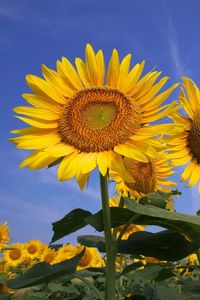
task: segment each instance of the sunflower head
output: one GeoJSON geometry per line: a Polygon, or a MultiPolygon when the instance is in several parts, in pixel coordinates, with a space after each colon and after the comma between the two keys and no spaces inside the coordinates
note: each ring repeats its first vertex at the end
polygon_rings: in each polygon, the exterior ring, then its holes
{"type": "MultiPolygon", "coordinates": [[[[79,263],[77,269],[77,270],[81,270],[90,267],[100,267],[104,266],[104,262],[101,256],[97,250],[97,249],[92,247],[88,248],[86,247],[85,246],[85,251],[83,255],[79,261],[79,263]]],[[[77,254],[81,252],[84,248],[82,245],[78,244],[76,247],[76,252],[77,254]]]]}
{"type": "Polygon", "coordinates": [[[25,257],[24,250],[24,245],[19,243],[16,243],[11,245],[8,247],[12,249],[4,251],[4,256],[3,256],[5,261],[7,262],[5,263],[11,267],[15,267],[22,263],[23,263],[25,257]]]}
{"type": "Polygon", "coordinates": [[[10,241],[11,240],[9,236],[10,232],[9,228],[8,227],[7,222],[5,222],[1,224],[0,227],[0,252],[4,246],[5,248],[6,243],[10,241]]]}
{"type": "Polygon", "coordinates": [[[45,247],[45,246],[41,241],[37,240],[30,240],[30,241],[26,243],[25,247],[24,251],[25,249],[26,256],[31,258],[32,259],[39,257],[41,253],[45,247]]]}
{"type": "Polygon", "coordinates": [[[46,247],[42,252],[39,258],[41,262],[45,262],[52,265],[56,263],[57,263],[57,252],[53,249],[46,247]]]}
{"type": "Polygon", "coordinates": [[[126,170],[129,174],[133,180],[126,181],[123,177],[123,172],[116,172],[111,170],[110,175],[116,182],[116,188],[119,194],[125,196],[131,196],[135,199],[138,200],[142,195],[154,192],[158,190],[166,192],[170,191],[169,187],[177,186],[174,182],[167,180],[167,177],[171,176],[174,172],[167,158],[167,154],[163,151],[157,153],[157,157],[153,159],[148,158],[148,162],[139,162],[130,158],[124,157],[123,162],[124,160],[124,165],[126,170]]]}
{"type": "Polygon", "coordinates": [[[169,133],[170,124],[147,126],[143,124],[149,124],[166,116],[173,109],[174,104],[162,106],[162,103],[166,100],[178,84],[175,84],[164,92],[159,93],[169,77],[158,78],[162,73],[154,70],[141,77],[144,66],[144,62],[137,64],[130,70],[131,54],[126,55],[120,62],[119,54],[115,48],[113,51],[106,71],[102,49],[95,53],[92,46],[88,44],[85,51],[85,62],[77,57],[75,61],[76,68],[65,58],[57,62],[57,70],[55,71],[43,66],[42,71],[45,79],[32,75],[27,75],[27,81],[34,94],[24,94],[23,96],[30,105],[17,107],[13,110],[22,116],[16,116],[32,127],[12,131],[20,136],[10,140],[19,148],[33,151],[20,166],[27,166],[31,169],[39,169],[57,161],[61,162],[57,173],[59,180],[66,180],[75,177],[82,189],[86,183],[90,173],[97,166],[102,174],[106,174],[108,168],[120,160],[122,156],[141,162],[148,163],[147,157],[156,157],[156,150],[159,145],[153,138],[160,133],[169,133]]]}
{"type": "Polygon", "coordinates": [[[187,164],[187,165],[182,174],[182,182],[189,180],[189,184],[186,186],[188,187],[192,186],[198,183],[200,194],[200,127],[200,91],[196,84],[189,78],[185,77],[183,79],[183,85],[179,98],[182,105],[185,111],[184,115],[177,113],[171,113],[171,117],[174,121],[177,128],[177,133],[168,138],[167,137],[170,153],[168,156],[172,161],[172,165],[177,166],[187,164]]]}

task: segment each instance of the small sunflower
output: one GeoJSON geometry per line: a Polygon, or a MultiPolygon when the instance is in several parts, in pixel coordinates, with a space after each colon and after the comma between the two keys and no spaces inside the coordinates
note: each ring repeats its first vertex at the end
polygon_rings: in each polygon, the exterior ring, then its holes
{"type": "Polygon", "coordinates": [[[7,265],[11,267],[15,267],[19,265],[20,264],[22,264],[25,258],[24,249],[24,245],[19,243],[14,243],[16,244],[9,245],[10,250],[5,250],[3,256],[4,260],[5,260],[7,265]]]}
{"type": "Polygon", "coordinates": [[[120,195],[122,195],[126,197],[131,195],[135,199],[139,199],[142,195],[146,194],[151,193],[158,190],[161,191],[168,192],[170,191],[169,187],[173,187],[177,184],[167,179],[167,177],[171,176],[174,172],[171,167],[169,162],[167,159],[167,155],[163,150],[162,152],[158,152],[157,157],[153,159],[148,158],[148,162],[140,162],[130,158],[124,157],[123,160],[125,168],[128,173],[132,179],[127,182],[123,177],[123,173],[120,177],[119,171],[118,173],[111,170],[110,175],[116,182],[116,189],[120,195]]]}
{"type": "Polygon", "coordinates": [[[6,243],[10,241],[11,240],[9,236],[10,232],[8,227],[7,222],[5,222],[1,224],[0,227],[0,252],[4,246],[5,248],[6,243]]]}
{"type": "Polygon", "coordinates": [[[200,194],[200,91],[196,84],[189,78],[185,77],[183,79],[183,87],[179,98],[182,105],[186,112],[187,116],[184,116],[178,113],[172,113],[171,116],[174,120],[177,127],[179,127],[178,133],[167,138],[168,145],[171,152],[168,156],[169,159],[172,159],[172,165],[177,166],[187,164],[187,165],[182,174],[182,182],[189,180],[188,188],[198,183],[198,189],[200,194]]]}
{"type": "MultiPolygon", "coordinates": [[[[79,263],[77,269],[78,270],[80,270],[91,267],[103,267],[105,264],[103,259],[97,249],[92,247],[85,247],[85,253],[84,254],[79,261],[79,263]]],[[[80,253],[84,248],[84,246],[80,245],[77,245],[76,248],[76,254],[80,253]]]]}
{"type": "Polygon", "coordinates": [[[45,250],[44,248],[39,258],[40,262],[45,262],[52,265],[57,263],[57,251],[46,246],[45,250]]]}
{"type": "Polygon", "coordinates": [[[58,180],[66,180],[75,177],[82,189],[86,183],[89,175],[94,168],[98,167],[101,173],[105,175],[112,162],[119,164],[122,156],[128,157],[141,162],[147,162],[146,154],[150,157],[156,156],[156,149],[160,147],[160,143],[153,138],[161,133],[168,133],[173,129],[172,124],[145,126],[143,125],[159,120],[167,115],[174,108],[174,103],[162,107],[163,103],[177,86],[177,83],[159,94],[161,89],[167,81],[169,77],[164,77],[158,80],[161,72],[153,70],[141,78],[145,62],[137,63],[130,71],[131,54],[126,55],[121,62],[117,50],[113,50],[110,60],[105,80],[106,69],[102,49],[95,53],[91,45],[87,44],[85,54],[85,62],[79,58],[75,59],[76,68],[65,58],[57,62],[57,71],[52,70],[43,65],[42,70],[45,79],[32,75],[26,75],[27,82],[34,94],[24,94],[23,96],[30,106],[19,106],[13,110],[20,115],[16,117],[32,127],[12,131],[12,133],[21,135],[10,140],[20,149],[34,150],[21,164],[20,167],[28,166],[31,170],[45,167],[54,162],[60,162],[58,170],[58,180]]]}
{"type": "MultiPolygon", "coordinates": [[[[140,225],[130,224],[124,233],[122,237],[122,239],[128,239],[129,236],[135,232],[139,231],[143,231],[145,227],[146,226],[140,225]]],[[[119,200],[115,198],[111,198],[113,199],[109,199],[109,206],[112,207],[118,207],[119,205],[119,200]]],[[[117,236],[119,236],[119,235],[123,229],[124,227],[124,225],[120,225],[122,226],[117,227],[117,236]]]]}
{"type": "Polygon", "coordinates": [[[56,261],[59,262],[69,259],[75,256],[76,254],[76,249],[73,245],[69,244],[65,245],[63,245],[57,252],[57,256],[56,261]]]}
{"type": "Polygon", "coordinates": [[[45,247],[45,246],[41,241],[37,240],[31,240],[27,242],[24,249],[24,252],[28,258],[34,259],[39,257],[42,251],[45,247]]]}

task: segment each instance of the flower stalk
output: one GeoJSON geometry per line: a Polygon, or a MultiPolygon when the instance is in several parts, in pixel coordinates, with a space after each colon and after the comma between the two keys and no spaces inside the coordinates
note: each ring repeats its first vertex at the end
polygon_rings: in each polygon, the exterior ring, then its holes
{"type": "Polygon", "coordinates": [[[107,260],[106,269],[106,292],[105,299],[108,300],[114,300],[115,298],[115,288],[116,284],[115,271],[115,256],[112,249],[112,237],[111,224],[111,220],[109,202],[108,186],[107,177],[107,173],[104,177],[100,172],[100,186],[101,190],[102,206],[103,212],[104,232],[105,236],[106,256],[107,260]]]}

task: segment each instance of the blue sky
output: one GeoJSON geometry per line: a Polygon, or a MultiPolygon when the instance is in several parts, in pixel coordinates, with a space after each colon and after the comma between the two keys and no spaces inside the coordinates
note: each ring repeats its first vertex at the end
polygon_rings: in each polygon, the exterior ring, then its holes
{"type": "MultiPolygon", "coordinates": [[[[134,63],[146,60],[146,71],[150,70],[155,66],[166,75],[171,76],[170,84],[181,80],[181,76],[186,75],[191,77],[200,86],[200,41],[199,36],[200,20],[199,15],[200,1],[178,0],[139,0],[114,1],[108,0],[66,0],[48,1],[0,0],[0,59],[1,137],[0,158],[1,162],[0,201],[0,223],[7,220],[11,229],[13,241],[25,242],[30,239],[40,239],[45,242],[49,242],[52,236],[51,223],[64,216],[64,214],[77,207],[90,210],[94,212],[100,208],[98,173],[93,173],[90,180],[89,186],[84,192],[80,192],[76,183],[72,181],[61,183],[57,181],[55,169],[36,171],[30,171],[26,169],[19,169],[18,166],[28,153],[17,149],[7,141],[10,136],[9,132],[13,129],[22,127],[22,123],[13,116],[12,107],[26,104],[20,94],[30,91],[25,81],[25,75],[29,73],[41,75],[41,67],[43,63],[50,67],[55,69],[55,62],[63,56],[73,61],[76,56],[83,57],[85,45],[89,41],[97,49],[102,48],[107,62],[114,47],[118,49],[121,57],[130,52],[134,63]]],[[[200,198],[196,188],[184,189],[184,185],[180,183],[179,188],[183,193],[182,198],[176,200],[176,207],[178,211],[193,213],[200,208],[200,198]]],[[[76,233],[62,240],[65,242],[76,242],[76,233]]],[[[93,229],[89,228],[81,232],[94,233],[93,229]]],[[[180,178],[181,171],[179,167],[175,178],[180,178]]],[[[174,92],[172,100],[176,99],[178,92],[174,92]]]]}

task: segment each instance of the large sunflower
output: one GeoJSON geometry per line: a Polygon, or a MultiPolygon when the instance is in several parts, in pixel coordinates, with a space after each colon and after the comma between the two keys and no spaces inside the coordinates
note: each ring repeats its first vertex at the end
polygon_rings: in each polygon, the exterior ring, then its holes
{"type": "Polygon", "coordinates": [[[10,250],[5,250],[3,256],[4,260],[5,260],[7,265],[11,267],[15,267],[24,262],[26,255],[25,257],[24,250],[24,245],[20,243],[14,243],[16,244],[9,245],[10,250]]]}
{"type": "Polygon", "coordinates": [[[183,165],[187,163],[187,165],[182,174],[182,182],[189,181],[188,187],[192,186],[198,183],[199,194],[200,192],[200,91],[196,84],[189,78],[185,77],[183,79],[183,87],[179,98],[181,103],[187,114],[187,117],[177,113],[170,114],[174,120],[176,125],[179,127],[179,131],[176,135],[172,135],[171,137],[167,138],[168,145],[171,152],[168,156],[168,158],[172,159],[172,164],[175,166],[183,165]]]}
{"type": "Polygon", "coordinates": [[[177,185],[172,181],[167,179],[167,177],[171,176],[174,172],[171,167],[169,162],[167,159],[167,154],[163,151],[157,153],[157,157],[153,159],[148,158],[148,162],[140,162],[130,158],[124,157],[123,160],[125,168],[128,173],[132,179],[127,182],[123,177],[123,172],[122,174],[115,172],[111,170],[110,175],[116,182],[116,189],[120,195],[126,196],[131,196],[135,199],[139,198],[144,194],[153,193],[151,192],[159,191],[170,192],[170,187],[174,187],[177,185]]]}
{"type": "Polygon", "coordinates": [[[97,166],[103,176],[112,163],[119,163],[122,155],[143,162],[148,162],[146,155],[149,157],[156,156],[156,148],[159,144],[153,137],[159,133],[168,133],[172,128],[170,124],[147,126],[142,125],[164,118],[172,109],[175,103],[169,105],[161,106],[175,88],[177,84],[158,94],[169,78],[163,77],[157,81],[162,72],[153,70],[140,79],[144,66],[144,62],[136,64],[130,71],[131,54],[126,55],[121,62],[117,50],[113,50],[110,60],[105,80],[105,66],[103,53],[100,49],[96,54],[91,46],[87,44],[85,54],[85,62],[79,58],[75,59],[76,68],[65,58],[57,62],[57,71],[52,70],[43,65],[42,70],[45,79],[32,75],[26,75],[27,83],[34,93],[22,95],[31,106],[21,106],[14,109],[16,113],[23,115],[16,117],[32,127],[12,131],[21,136],[10,139],[20,149],[35,150],[22,162],[21,167],[27,166],[31,169],[37,169],[47,166],[55,161],[60,162],[58,173],[58,180],[66,180],[75,177],[79,183],[80,187],[83,188],[91,171],[97,166]]]}

